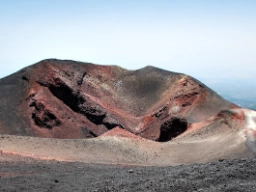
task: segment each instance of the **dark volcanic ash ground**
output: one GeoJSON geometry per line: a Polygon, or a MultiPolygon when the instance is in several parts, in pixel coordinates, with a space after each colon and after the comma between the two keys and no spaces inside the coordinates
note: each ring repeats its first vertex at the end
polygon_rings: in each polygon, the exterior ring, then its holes
{"type": "Polygon", "coordinates": [[[41,161],[21,157],[5,156],[0,156],[0,191],[12,192],[25,191],[51,192],[56,191],[68,192],[72,191],[83,192],[87,192],[91,191],[98,192],[153,191],[161,192],[171,191],[175,192],[194,191],[205,191],[209,192],[224,191],[231,192],[235,191],[248,192],[256,191],[256,174],[255,167],[256,159],[226,160],[221,160],[216,162],[204,164],[183,165],[172,167],[144,167],[121,165],[112,165],[90,164],[75,162],[41,161]]]}

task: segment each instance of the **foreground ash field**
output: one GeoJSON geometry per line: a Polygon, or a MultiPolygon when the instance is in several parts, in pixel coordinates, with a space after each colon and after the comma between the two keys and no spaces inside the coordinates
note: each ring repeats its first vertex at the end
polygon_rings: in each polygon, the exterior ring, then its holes
{"type": "MultiPolygon", "coordinates": [[[[165,169],[158,166],[178,166],[182,168],[173,168],[177,172],[172,172],[171,167],[165,168],[175,175],[187,169],[192,175],[183,175],[185,180],[198,175],[198,170],[207,165],[209,170],[214,172],[216,166],[234,165],[232,174],[236,177],[234,171],[242,169],[250,179],[255,173],[251,170],[244,171],[255,162],[256,144],[256,112],[249,109],[243,109],[224,99],[199,81],[185,74],[171,72],[148,66],[142,69],[132,71],[123,69],[117,66],[104,66],[64,60],[49,59],[28,67],[0,80],[0,132],[1,168],[8,171],[1,175],[2,181],[9,182],[12,174],[16,178],[23,174],[22,168],[15,171],[19,173],[16,177],[12,170],[13,165],[27,166],[35,172],[45,174],[52,178],[51,170],[47,172],[42,171],[42,164],[50,167],[58,161],[60,168],[56,173],[67,168],[72,165],[79,166],[83,169],[87,166],[93,166],[88,173],[102,171],[101,177],[111,177],[111,173],[120,174],[124,191],[132,186],[133,190],[154,191],[168,190],[182,191],[182,188],[169,188],[170,181],[158,171],[165,169]],[[138,188],[136,183],[140,176],[129,178],[130,173],[142,172],[142,168],[148,176],[151,171],[156,172],[149,177],[140,178],[142,183],[148,179],[154,181],[153,175],[163,180],[164,185],[157,188],[149,188],[149,183],[138,188]],[[244,159],[243,166],[237,167],[234,159],[244,159]],[[128,173],[126,182],[122,177],[128,173]],[[157,166],[141,168],[137,166],[157,166]]],[[[105,191],[121,191],[116,177],[112,182],[112,188],[97,187],[95,182],[96,188],[105,191]]],[[[250,190],[254,189],[255,185],[249,179],[245,184],[250,190]]],[[[196,181],[199,187],[205,188],[205,185],[201,185],[204,180],[196,181]]],[[[224,184],[217,188],[212,188],[212,191],[223,190],[224,184]]],[[[236,189],[236,183],[230,184],[229,189],[236,189]]],[[[58,173],[59,177],[68,179],[62,173],[58,173]]],[[[208,181],[215,177],[215,174],[209,175],[208,181]]],[[[91,179],[96,179],[96,175],[92,174],[91,179]]],[[[184,187],[183,181],[176,180],[184,187]]],[[[34,177],[29,173],[26,177],[30,178],[34,177]]],[[[26,185],[28,190],[34,188],[26,185]]],[[[55,179],[54,186],[59,182],[55,179]]],[[[191,187],[193,182],[186,187],[191,187]]],[[[57,187],[56,190],[64,190],[57,187]]],[[[189,189],[183,187],[183,191],[189,189]]],[[[229,182],[225,179],[221,181],[229,182]]]]}
{"type": "Polygon", "coordinates": [[[164,192],[168,191],[172,192],[197,191],[213,192],[220,191],[225,191],[229,192],[233,191],[248,192],[256,191],[255,176],[256,176],[255,167],[256,159],[223,160],[211,163],[187,165],[158,167],[146,166],[129,166],[121,165],[89,164],[78,162],[73,162],[45,161],[17,156],[6,155],[0,157],[0,191],[14,192],[23,191],[56,192],[54,191],[67,192],[73,191],[82,192],[120,192],[147,191],[164,192]]]}

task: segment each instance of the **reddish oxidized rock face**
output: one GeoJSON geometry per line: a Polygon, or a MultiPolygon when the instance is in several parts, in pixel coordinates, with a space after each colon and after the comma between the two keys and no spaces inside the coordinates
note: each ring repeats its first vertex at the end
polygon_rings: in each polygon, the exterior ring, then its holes
{"type": "Polygon", "coordinates": [[[222,98],[203,84],[195,79],[186,75],[166,71],[152,67],[146,67],[142,69],[133,71],[126,70],[116,66],[103,66],[85,63],[71,61],[49,60],[45,60],[22,70],[10,76],[0,80],[0,108],[1,112],[0,121],[1,122],[0,133],[23,135],[28,135],[40,137],[65,138],[86,138],[97,137],[116,127],[121,128],[141,137],[157,141],[167,141],[187,130],[187,126],[191,124],[206,120],[220,111],[226,109],[238,107],[222,98]]]}

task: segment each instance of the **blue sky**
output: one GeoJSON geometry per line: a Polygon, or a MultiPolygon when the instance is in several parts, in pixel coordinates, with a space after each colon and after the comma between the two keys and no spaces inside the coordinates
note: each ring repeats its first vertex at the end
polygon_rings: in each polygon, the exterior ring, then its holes
{"type": "Polygon", "coordinates": [[[186,73],[202,80],[212,78],[221,78],[248,79],[248,84],[254,76],[256,69],[256,1],[249,0],[245,1],[239,0],[180,0],[174,1],[168,0],[121,0],[82,0],[9,0],[0,2],[0,79],[26,66],[48,58],[67,59],[104,64],[116,64],[128,69],[137,69],[147,65],[151,65],[172,71],[186,73]]]}

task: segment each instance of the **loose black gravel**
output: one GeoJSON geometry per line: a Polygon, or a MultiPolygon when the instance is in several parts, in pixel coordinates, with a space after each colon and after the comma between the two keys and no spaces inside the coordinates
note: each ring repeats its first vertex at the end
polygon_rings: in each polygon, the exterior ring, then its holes
{"type": "Polygon", "coordinates": [[[68,192],[72,191],[83,192],[93,191],[104,192],[146,191],[153,191],[162,192],[173,191],[177,192],[192,191],[205,191],[209,192],[224,191],[236,191],[247,192],[256,191],[256,158],[251,159],[229,160],[221,160],[217,162],[204,164],[183,165],[174,167],[145,167],[122,165],[113,165],[87,164],[79,162],[59,162],[54,160],[50,161],[44,161],[22,158],[14,160],[10,159],[11,157],[6,158],[0,157],[0,191],[12,192],[17,191],[36,191],[40,192],[49,191],[57,191],[68,192]]]}

